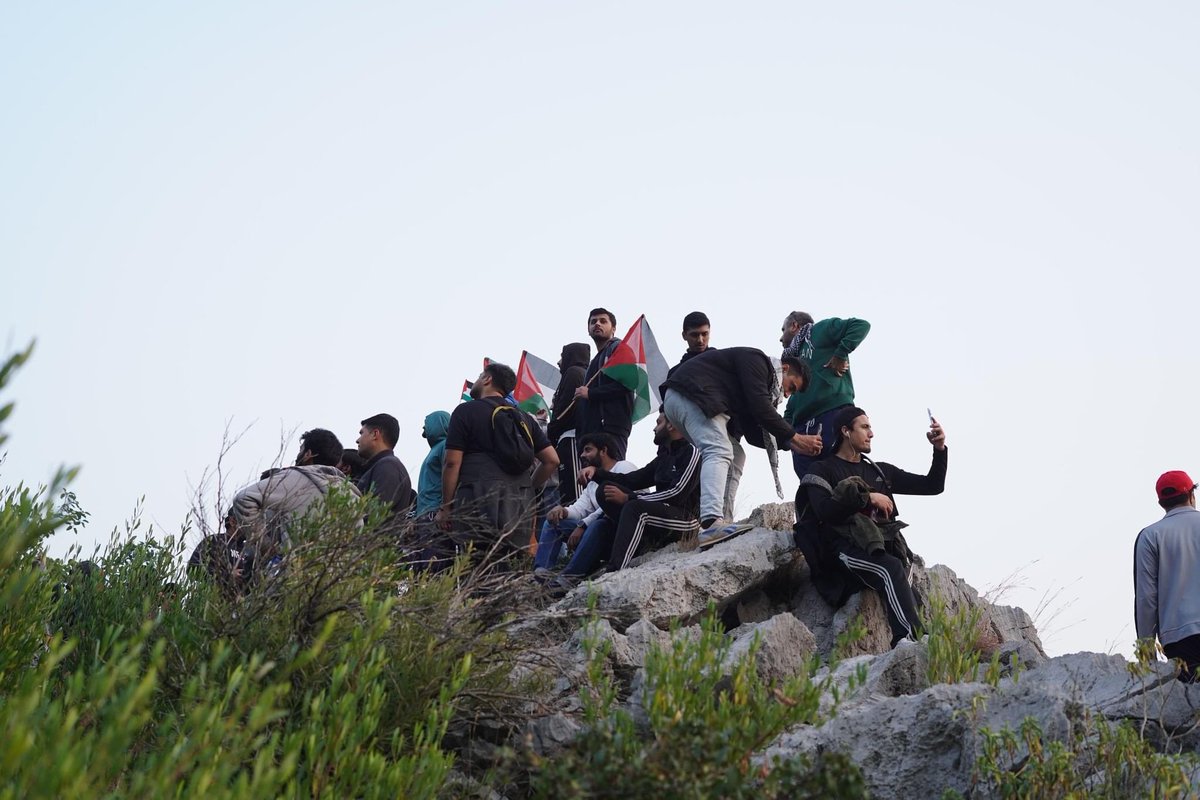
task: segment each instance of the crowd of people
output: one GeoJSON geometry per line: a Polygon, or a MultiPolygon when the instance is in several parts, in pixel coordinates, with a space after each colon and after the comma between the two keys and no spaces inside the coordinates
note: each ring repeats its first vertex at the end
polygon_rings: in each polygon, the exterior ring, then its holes
{"type": "Polygon", "coordinates": [[[639,554],[677,541],[681,550],[711,547],[748,529],[732,518],[749,446],[765,452],[781,497],[778,451],[790,450],[800,486],[796,496],[796,537],[825,596],[838,604],[859,587],[874,587],[884,597],[895,640],[918,635],[917,602],[909,582],[910,557],[896,517],[895,494],[935,494],[942,491],[947,461],[944,432],[932,417],[928,436],[934,452],[928,474],[916,475],[870,459],[870,419],[856,404],[849,359],[871,329],[864,319],[815,319],[802,311],[785,317],[778,359],[753,346],[713,347],[709,317],[698,311],[684,317],[681,333],[687,349],[659,388],[662,403],[652,430],[657,456],[641,467],[626,459],[634,412],[634,391],[604,370],[619,344],[616,315],[598,307],[587,314],[590,341],[564,344],[559,361],[560,379],[547,412],[531,416],[515,406],[516,375],[508,365],[488,361],[470,388],[468,401],[427,415],[421,435],[431,444],[414,484],[394,450],[400,434],[397,418],[381,412],[361,421],[355,448],[346,450],[330,430],[305,431],[293,466],[270,470],[233,498],[223,535],[198,547],[192,565],[208,569],[228,556],[241,582],[285,568],[291,542],[288,527],[338,486],[357,496],[371,495],[386,519],[376,528],[394,535],[406,561],[419,570],[446,570],[462,553],[487,554],[511,570],[523,568],[532,552],[532,577],[557,597],[600,571],[627,570],[639,554]]]}

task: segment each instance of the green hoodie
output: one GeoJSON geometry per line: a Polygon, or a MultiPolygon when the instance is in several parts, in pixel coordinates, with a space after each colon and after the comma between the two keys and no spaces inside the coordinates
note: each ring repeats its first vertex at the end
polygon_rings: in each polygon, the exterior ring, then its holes
{"type": "Polygon", "coordinates": [[[424,422],[424,436],[431,445],[431,450],[422,463],[418,480],[418,493],[414,515],[419,516],[438,509],[442,501],[442,471],[444,459],[445,445],[451,415],[445,411],[434,411],[427,415],[424,422]]]}
{"type": "Polygon", "coordinates": [[[834,357],[846,360],[867,335],[870,329],[870,322],[858,319],[827,318],[813,324],[807,343],[794,340],[787,350],[808,362],[812,373],[810,382],[805,391],[791,394],[783,416],[794,427],[838,406],[851,405],[856,401],[851,373],[848,369],[842,377],[824,366],[834,357]]]}

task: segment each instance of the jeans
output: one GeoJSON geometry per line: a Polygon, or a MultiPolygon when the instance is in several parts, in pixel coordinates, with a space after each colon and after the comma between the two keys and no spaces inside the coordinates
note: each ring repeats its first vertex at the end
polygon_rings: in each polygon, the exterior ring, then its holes
{"type": "Polygon", "coordinates": [[[731,523],[735,518],[735,501],[746,461],[746,453],[739,438],[731,438],[730,441],[733,453],[724,494],[723,517],[731,523]]]}
{"type": "Polygon", "coordinates": [[[612,548],[616,530],[616,525],[604,515],[588,525],[579,544],[562,574],[577,577],[584,577],[592,573],[603,560],[609,558],[612,548]]]}
{"type": "Polygon", "coordinates": [[[579,521],[565,518],[556,524],[548,520],[544,522],[539,534],[537,550],[534,560],[534,568],[542,567],[549,568],[555,565],[563,551],[567,539],[577,526],[579,521]]]}
{"type": "Polygon", "coordinates": [[[664,410],[669,422],[682,433],[699,451],[702,458],[700,480],[700,519],[704,521],[720,518],[724,515],[728,481],[734,456],[733,446],[727,430],[729,416],[722,413],[709,418],[701,408],[688,397],[675,390],[669,390],[664,401],[664,410]]]}

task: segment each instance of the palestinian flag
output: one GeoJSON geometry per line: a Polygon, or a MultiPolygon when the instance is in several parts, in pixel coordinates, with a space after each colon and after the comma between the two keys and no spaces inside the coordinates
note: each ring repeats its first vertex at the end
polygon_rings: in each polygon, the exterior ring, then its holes
{"type": "Polygon", "coordinates": [[[659,387],[666,380],[668,365],[659,348],[648,323],[642,314],[617,346],[601,370],[603,374],[629,388],[635,394],[632,420],[634,424],[659,408],[661,402],[659,387]]]}
{"type": "MultiPolygon", "coordinates": [[[[530,354],[524,350],[516,372],[517,384],[512,394],[518,408],[530,414],[536,415],[541,410],[549,411],[549,404],[546,399],[546,388],[537,378],[530,362],[530,354]]],[[[552,397],[553,390],[548,390],[552,397]]]]}
{"type": "Polygon", "coordinates": [[[470,391],[473,385],[473,381],[464,379],[461,400],[463,401],[467,401],[471,400],[470,391]]]}

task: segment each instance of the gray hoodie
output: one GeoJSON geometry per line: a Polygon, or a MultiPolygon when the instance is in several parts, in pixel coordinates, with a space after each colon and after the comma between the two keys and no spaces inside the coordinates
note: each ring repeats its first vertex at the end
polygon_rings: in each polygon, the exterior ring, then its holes
{"type": "Polygon", "coordinates": [[[322,500],[332,486],[336,485],[358,496],[362,493],[335,467],[316,465],[287,467],[239,491],[233,501],[231,512],[252,540],[268,535],[271,546],[287,549],[287,526],[292,520],[303,516],[315,502],[322,500]]]}

